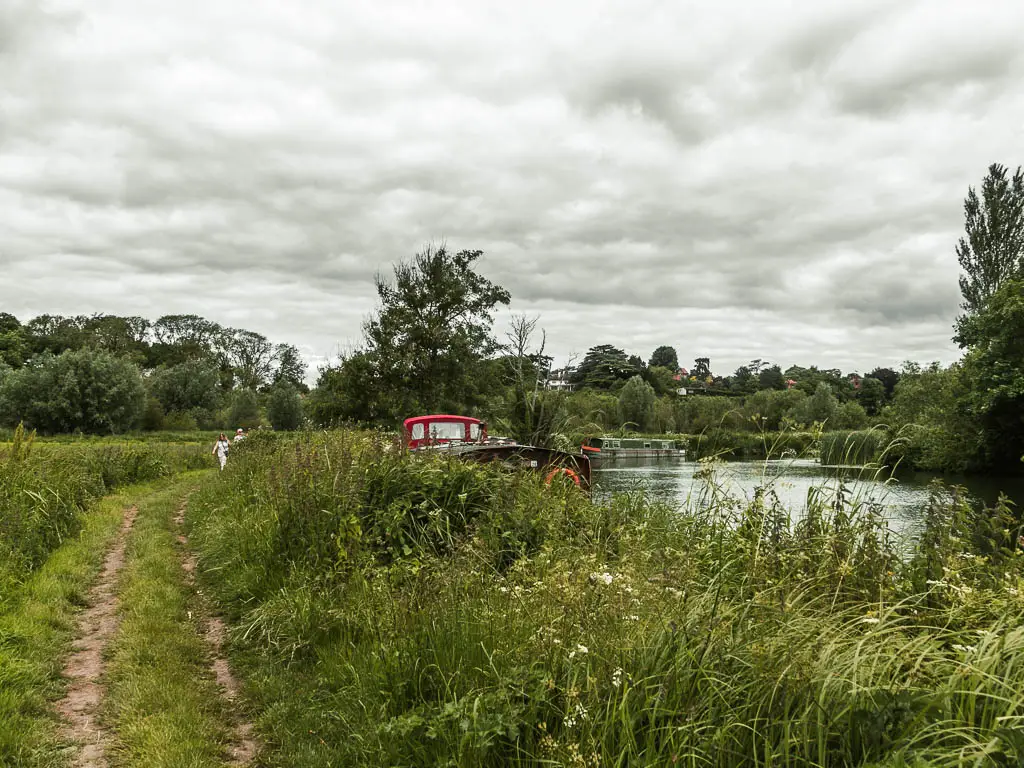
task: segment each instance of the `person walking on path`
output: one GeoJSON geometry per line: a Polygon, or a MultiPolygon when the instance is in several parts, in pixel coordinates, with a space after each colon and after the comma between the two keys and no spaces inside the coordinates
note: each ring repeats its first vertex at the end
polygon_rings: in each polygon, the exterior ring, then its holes
{"type": "Polygon", "coordinates": [[[220,465],[222,472],[225,466],[228,453],[230,449],[230,443],[224,433],[221,433],[213,449],[212,453],[218,457],[220,465]]]}

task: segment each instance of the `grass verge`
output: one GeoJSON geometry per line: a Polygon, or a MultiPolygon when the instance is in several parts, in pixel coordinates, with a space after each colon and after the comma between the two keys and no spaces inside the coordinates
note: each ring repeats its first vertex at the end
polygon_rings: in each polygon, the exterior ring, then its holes
{"type": "Polygon", "coordinates": [[[0,766],[50,767],[63,765],[66,757],[57,737],[57,720],[49,704],[62,693],[62,664],[76,630],[76,616],[112,542],[117,535],[125,508],[142,495],[168,485],[169,480],[134,486],[100,501],[81,516],[81,527],[76,537],[68,540],[52,554],[40,568],[0,602],[0,766]]]}
{"type": "Polygon", "coordinates": [[[199,768],[222,765],[226,739],[225,714],[209,666],[206,645],[196,626],[202,612],[191,587],[184,582],[181,555],[171,520],[188,492],[198,487],[195,475],[143,500],[129,544],[120,595],[122,605],[120,630],[112,648],[105,715],[117,737],[113,764],[162,768],[199,768]]]}

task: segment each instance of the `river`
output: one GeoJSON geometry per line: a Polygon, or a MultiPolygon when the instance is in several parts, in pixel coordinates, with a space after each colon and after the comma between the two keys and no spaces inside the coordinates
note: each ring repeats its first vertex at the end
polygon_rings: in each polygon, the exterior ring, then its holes
{"type": "MultiPolygon", "coordinates": [[[[834,491],[842,480],[853,498],[879,505],[892,531],[898,535],[913,537],[919,530],[930,492],[929,485],[937,476],[924,473],[907,473],[888,479],[857,468],[838,469],[823,467],[813,460],[794,459],[762,461],[733,461],[720,463],[715,471],[714,482],[733,496],[742,499],[750,499],[756,487],[770,487],[795,516],[800,516],[805,509],[809,491],[814,487],[834,491]]],[[[702,496],[707,481],[695,475],[702,466],[698,463],[673,457],[654,459],[618,459],[593,468],[594,495],[606,497],[614,492],[640,489],[655,498],[683,507],[702,496]]],[[[1024,478],[944,477],[946,483],[964,485],[973,501],[993,504],[1001,491],[1019,504],[1024,503],[1024,478]]]]}

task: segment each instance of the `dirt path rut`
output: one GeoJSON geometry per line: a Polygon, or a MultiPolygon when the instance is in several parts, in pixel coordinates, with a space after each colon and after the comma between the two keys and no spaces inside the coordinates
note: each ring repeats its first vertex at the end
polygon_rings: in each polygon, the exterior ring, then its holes
{"type": "Polygon", "coordinates": [[[107,735],[99,722],[98,714],[104,691],[102,680],[105,665],[104,652],[118,626],[117,581],[124,563],[127,538],[139,510],[134,506],[126,509],[120,530],[114,545],[106,556],[99,578],[88,594],[87,605],[78,622],[79,638],[74,644],[74,651],[65,664],[64,676],[70,680],[66,695],[55,706],[65,721],[61,732],[64,737],[81,745],[72,762],[73,768],[107,768],[107,735]]]}
{"type": "MultiPolygon", "coordinates": [[[[213,615],[206,615],[201,618],[204,626],[202,634],[210,650],[212,660],[211,667],[218,685],[227,703],[225,709],[233,715],[232,734],[230,752],[231,766],[245,766],[250,764],[256,754],[257,746],[252,723],[242,717],[238,706],[241,690],[240,683],[234,675],[226,658],[224,648],[227,636],[227,629],[222,619],[213,615]]],[[[175,517],[175,523],[179,531],[177,538],[183,549],[182,565],[187,583],[195,589],[196,557],[188,547],[188,540],[184,532],[184,516],[186,504],[182,503],[175,517]]]]}

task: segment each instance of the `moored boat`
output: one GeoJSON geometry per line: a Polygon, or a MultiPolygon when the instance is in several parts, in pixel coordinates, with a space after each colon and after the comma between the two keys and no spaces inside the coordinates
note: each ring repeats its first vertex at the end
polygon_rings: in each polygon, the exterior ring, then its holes
{"type": "Polygon", "coordinates": [[[620,458],[653,458],[685,456],[685,449],[679,448],[675,440],[655,438],[632,438],[605,436],[588,438],[583,449],[588,452],[593,460],[604,461],[620,458]]]}
{"type": "Polygon", "coordinates": [[[410,451],[443,450],[470,461],[484,462],[497,461],[517,467],[543,473],[548,484],[560,478],[571,482],[588,492],[591,485],[591,458],[583,452],[578,454],[530,445],[521,445],[509,438],[488,436],[486,423],[474,417],[440,414],[410,417],[403,422],[403,442],[410,451]]]}

